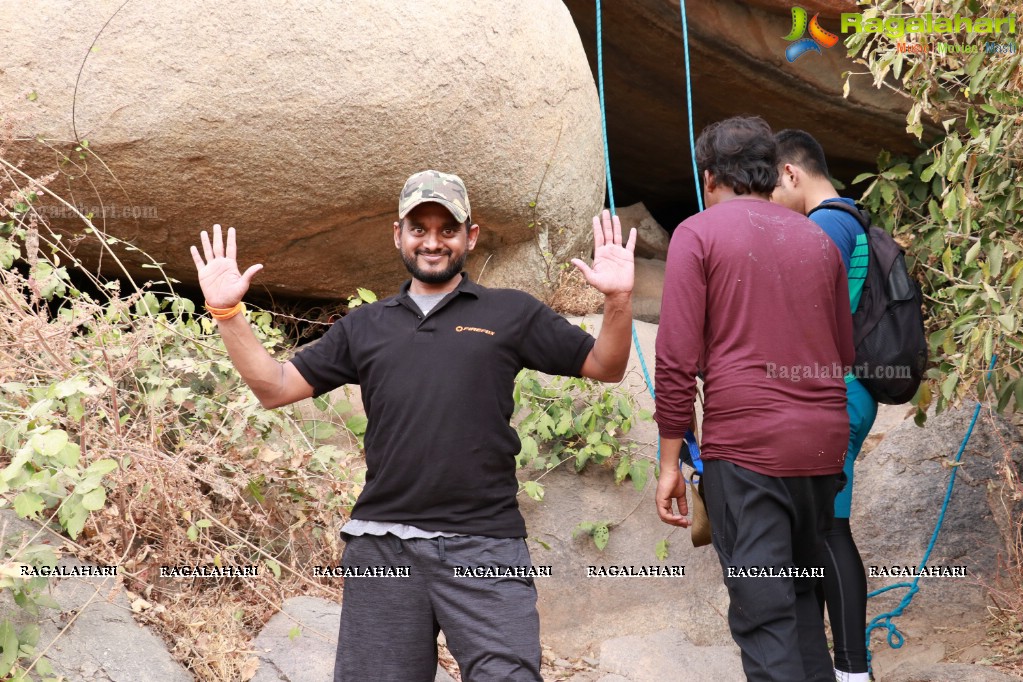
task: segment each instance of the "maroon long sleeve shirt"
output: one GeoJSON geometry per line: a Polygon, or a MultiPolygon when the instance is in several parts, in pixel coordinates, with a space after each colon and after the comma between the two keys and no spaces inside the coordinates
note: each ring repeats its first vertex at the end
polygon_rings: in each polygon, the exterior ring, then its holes
{"type": "Polygon", "coordinates": [[[701,454],[704,460],[722,459],[770,476],[806,476],[834,474],[842,470],[849,435],[844,374],[854,359],[847,279],[840,254],[826,234],[807,218],[779,205],[750,197],[724,201],[684,221],[674,232],[669,249],[656,350],[656,420],[663,438],[681,438],[692,421],[697,372],[702,372],[705,397],[701,454]]]}

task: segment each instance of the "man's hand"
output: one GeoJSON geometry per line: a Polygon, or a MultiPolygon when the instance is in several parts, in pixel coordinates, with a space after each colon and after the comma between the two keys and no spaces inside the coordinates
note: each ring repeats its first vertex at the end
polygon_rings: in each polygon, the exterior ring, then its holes
{"type": "Polygon", "coordinates": [[[213,227],[213,240],[211,245],[209,236],[205,230],[201,232],[201,241],[205,258],[205,262],[194,245],[189,248],[198,272],[199,282],[208,306],[220,308],[231,308],[241,301],[249,287],[253,276],[264,267],[260,264],[251,265],[244,273],[240,273],[236,259],[236,239],[234,227],[228,229],[226,247],[222,238],[221,226],[216,223],[213,227]]]}
{"type": "Polygon", "coordinates": [[[634,253],[637,236],[635,227],[630,232],[628,241],[623,247],[620,221],[617,216],[611,216],[609,210],[603,210],[600,215],[593,218],[594,243],[595,243],[593,265],[589,266],[580,259],[573,259],[572,263],[580,270],[588,283],[606,296],[618,294],[631,294],[634,282],[634,253]]]}
{"type": "Polygon", "coordinates": [[[659,517],[664,523],[685,528],[690,526],[691,522],[688,516],[689,511],[686,496],[686,484],[678,466],[677,459],[673,461],[669,459],[661,462],[661,470],[655,495],[655,500],[659,517]],[[673,509],[673,500],[677,500],[678,514],[673,509]]]}

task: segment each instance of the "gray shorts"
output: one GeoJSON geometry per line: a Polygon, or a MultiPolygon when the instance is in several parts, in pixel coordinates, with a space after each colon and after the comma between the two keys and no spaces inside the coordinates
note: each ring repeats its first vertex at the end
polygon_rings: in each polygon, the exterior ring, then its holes
{"type": "Polygon", "coordinates": [[[448,648],[458,663],[465,682],[491,682],[498,680],[541,682],[539,626],[534,581],[529,577],[473,577],[464,569],[484,567],[531,567],[525,539],[470,536],[402,540],[392,535],[348,537],[341,564],[347,568],[407,567],[408,577],[345,577],[339,641],[333,682],[433,682],[437,669],[437,633],[444,631],[448,648]]]}

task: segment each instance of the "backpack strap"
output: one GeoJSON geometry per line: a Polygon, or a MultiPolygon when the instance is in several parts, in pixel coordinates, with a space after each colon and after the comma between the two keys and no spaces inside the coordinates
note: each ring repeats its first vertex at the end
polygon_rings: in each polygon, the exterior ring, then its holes
{"type": "Polygon", "coordinates": [[[848,214],[857,219],[864,231],[869,235],[869,230],[871,222],[870,216],[864,211],[843,201],[825,201],[809,211],[808,216],[819,210],[826,209],[838,210],[848,214]]]}

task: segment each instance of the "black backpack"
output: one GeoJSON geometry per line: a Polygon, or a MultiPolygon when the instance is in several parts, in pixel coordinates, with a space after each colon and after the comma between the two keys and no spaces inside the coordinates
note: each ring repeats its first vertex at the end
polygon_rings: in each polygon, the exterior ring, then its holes
{"type": "Polygon", "coordinates": [[[843,211],[855,217],[867,234],[869,257],[867,273],[857,311],[853,315],[854,346],[856,353],[853,373],[878,402],[889,404],[904,404],[913,398],[923,378],[928,352],[923,322],[922,297],[919,285],[908,273],[903,250],[886,231],[871,224],[869,214],[844,202],[826,202],[809,213],[825,208],[843,211]]]}

